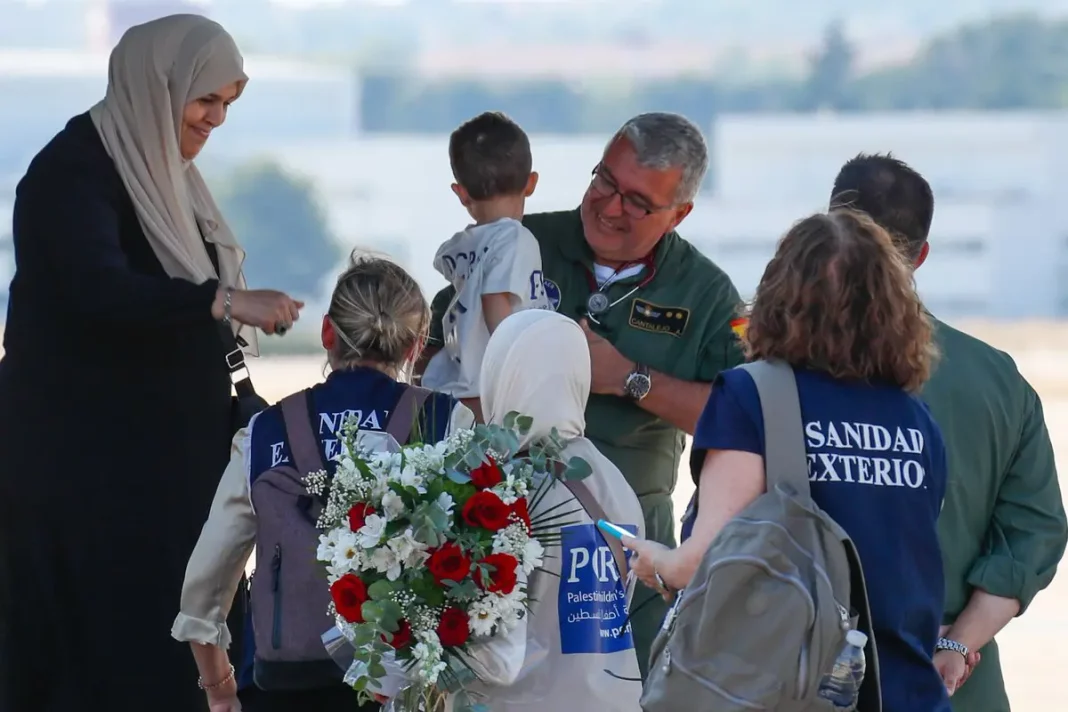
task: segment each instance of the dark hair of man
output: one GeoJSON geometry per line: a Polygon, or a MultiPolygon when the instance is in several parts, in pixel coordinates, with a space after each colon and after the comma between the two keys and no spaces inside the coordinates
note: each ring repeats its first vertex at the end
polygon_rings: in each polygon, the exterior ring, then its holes
{"type": "Polygon", "coordinates": [[[830,202],[830,209],[842,207],[861,211],[867,214],[879,225],[889,232],[909,259],[916,260],[927,240],[933,216],[934,202],[931,187],[923,177],[904,162],[888,154],[860,154],[845,163],[835,180],[830,202]]]}
{"type": "Polygon", "coordinates": [[[449,154],[454,178],[474,201],[523,194],[532,170],[532,160],[529,139],[520,126],[501,112],[486,112],[465,122],[450,135],[449,154]]]}

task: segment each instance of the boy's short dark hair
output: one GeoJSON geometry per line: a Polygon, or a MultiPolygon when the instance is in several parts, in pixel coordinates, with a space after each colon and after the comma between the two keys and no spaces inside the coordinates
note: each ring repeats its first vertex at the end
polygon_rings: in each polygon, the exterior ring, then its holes
{"type": "Polygon", "coordinates": [[[480,201],[508,195],[518,195],[524,192],[532,170],[532,160],[529,139],[520,126],[501,112],[486,112],[465,122],[451,134],[449,146],[450,161],[455,180],[464,188],[473,200],[480,201]]]}
{"type": "Polygon", "coordinates": [[[910,259],[916,259],[927,240],[933,216],[934,200],[930,185],[921,175],[905,163],[888,153],[884,155],[876,154],[860,154],[845,163],[835,180],[830,203],[830,208],[847,207],[864,212],[894,237],[910,259]]]}

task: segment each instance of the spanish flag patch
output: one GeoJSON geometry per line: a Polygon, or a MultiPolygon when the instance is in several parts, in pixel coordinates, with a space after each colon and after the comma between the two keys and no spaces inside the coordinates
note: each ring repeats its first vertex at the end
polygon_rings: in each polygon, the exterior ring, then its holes
{"type": "Polygon", "coordinates": [[[737,318],[730,321],[730,325],[733,332],[741,339],[745,339],[749,318],[737,318]]]}

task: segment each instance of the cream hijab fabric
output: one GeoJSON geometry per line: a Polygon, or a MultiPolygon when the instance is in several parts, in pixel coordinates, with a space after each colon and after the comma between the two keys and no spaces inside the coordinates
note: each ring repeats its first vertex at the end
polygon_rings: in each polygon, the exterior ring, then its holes
{"type": "MultiPolygon", "coordinates": [[[[90,109],[90,116],[129,193],[149,243],[168,275],[198,283],[217,277],[223,285],[245,288],[241,267],[245,254],[220,212],[195,164],[182,158],[178,139],[185,105],[237,81],[243,89],[248,78],[243,70],[243,59],[231,36],[217,23],[197,15],[179,13],[129,28],[111,53],[106,97],[90,109]],[[202,240],[216,245],[221,273],[217,275],[202,240]]],[[[242,327],[242,335],[250,343],[246,351],[257,354],[255,329],[242,327]]]]}
{"type": "Polygon", "coordinates": [[[480,375],[481,401],[486,422],[501,423],[508,411],[518,411],[533,418],[532,428],[520,444],[525,449],[534,439],[547,436],[554,426],[565,441],[564,460],[575,455],[587,461],[595,471],[617,471],[616,467],[585,437],[585,409],[591,386],[591,366],[586,337],[578,323],[556,312],[538,309],[530,309],[515,313],[503,320],[487,344],[480,375]]]}

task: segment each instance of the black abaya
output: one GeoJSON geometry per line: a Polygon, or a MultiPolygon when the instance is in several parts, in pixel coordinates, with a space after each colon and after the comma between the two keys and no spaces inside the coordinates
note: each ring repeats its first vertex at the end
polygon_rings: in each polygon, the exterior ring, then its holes
{"type": "Polygon", "coordinates": [[[146,240],[129,197],[90,120],[85,114],[76,117],[37,155],[17,189],[13,226],[16,272],[11,288],[0,376],[0,706],[1,712],[142,712],[196,712],[207,709],[189,648],[168,635],[178,609],[184,571],[229,456],[231,391],[222,342],[210,309],[218,283],[197,284],[167,277],[146,240]]]}

